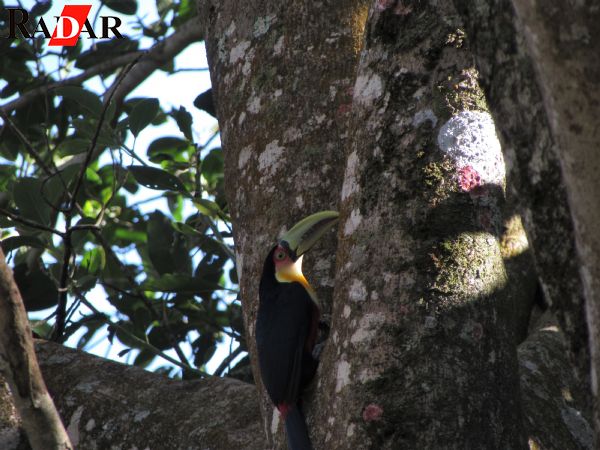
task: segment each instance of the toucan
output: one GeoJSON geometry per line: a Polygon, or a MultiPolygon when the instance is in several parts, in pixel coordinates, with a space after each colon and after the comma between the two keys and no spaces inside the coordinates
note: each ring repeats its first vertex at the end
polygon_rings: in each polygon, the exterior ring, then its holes
{"type": "Polygon", "coordinates": [[[283,235],[266,257],[259,286],[259,307],[257,315],[255,334],[260,372],[263,384],[271,400],[279,412],[285,423],[288,446],[290,450],[312,450],[312,446],[303,414],[300,408],[301,395],[304,388],[310,383],[316,372],[318,362],[313,356],[313,350],[317,336],[320,314],[320,306],[315,292],[302,273],[302,257],[338,219],[339,214],[335,211],[322,211],[304,218],[283,235]]]}

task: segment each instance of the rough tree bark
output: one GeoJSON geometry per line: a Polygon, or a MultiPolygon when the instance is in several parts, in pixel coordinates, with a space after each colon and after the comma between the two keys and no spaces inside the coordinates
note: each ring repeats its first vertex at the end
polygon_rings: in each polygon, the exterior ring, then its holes
{"type": "Polygon", "coordinates": [[[504,167],[499,144],[472,66],[472,60],[462,41],[457,14],[449,3],[415,2],[408,6],[400,2],[375,2],[370,14],[354,92],[355,128],[343,186],[331,346],[326,348],[319,423],[330,423],[319,448],[377,449],[422,448],[524,448],[515,344],[506,319],[506,276],[498,241],[501,226],[504,184],[504,167]]]}
{"type": "MultiPolygon", "coordinates": [[[[311,212],[337,208],[342,177],[344,152],[348,141],[345,125],[350,107],[352,87],[366,10],[364,0],[346,0],[335,2],[281,2],[269,0],[247,2],[231,1],[206,1],[200,8],[200,16],[205,18],[206,45],[224,152],[228,202],[232,215],[240,288],[247,328],[247,339],[256,376],[254,331],[257,302],[258,281],[265,257],[280,232],[311,212]]],[[[333,233],[305,257],[304,264],[309,279],[318,280],[315,286],[325,306],[325,317],[329,314],[334,271],[335,238],[333,233]]],[[[269,437],[281,429],[279,419],[263,392],[261,403],[269,437]]],[[[280,432],[277,443],[282,443],[280,432]]]]}
{"type": "Polygon", "coordinates": [[[600,444],[600,401],[598,383],[600,372],[600,179],[600,153],[600,126],[597,121],[600,110],[600,42],[597,38],[600,32],[600,7],[593,2],[577,2],[568,4],[556,1],[540,3],[518,0],[512,1],[521,24],[527,47],[534,63],[536,78],[541,89],[544,109],[553,136],[559,148],[559,158],[571,208],[574,227],[579,269],[585,297],[585,309],[589,335],[589,352],[591,360],[591,385],[594,398],[594,418],[596,433],[596,442],[600,444]]]}
{"type": "Polygon", "coordinates": [[[34,450],[65,450],[73,448],[52,399],[47,390],[38,365],[33,345],[33,340],[24,305],[10,268],[7,266],[3,251],[0,248],[0,372],[4,377],[9,387],[17,410],[22,420],[23,427],[34,450]]]}
{"type": "MultiPolygon", "coordinates": [[[[137,448],[199,450],[203,449],[264,450],[266,446],[255,387],[237,380],[217,377],[193,381],[178,381],[137,368],[106,360],[50,342],[37,341],[36,348],[47,384],[65,421],[74,446],[79,449],[137,448]]],[[[4,450],[23,450],[29,448],[10,403],[5,401],[4,383],[0,380],[0,447],[4,450]]]]}

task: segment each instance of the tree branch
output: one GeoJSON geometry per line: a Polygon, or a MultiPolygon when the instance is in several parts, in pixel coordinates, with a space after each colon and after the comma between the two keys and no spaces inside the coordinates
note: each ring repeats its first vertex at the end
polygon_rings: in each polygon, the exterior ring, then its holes
{"type": "MultiPolygon", "coordinates": [[[[262,450],[267,448],[260,418],[257,395],[255,386],[229,378],[210,377],[199,380],[175,380],[134,367],[121,364],[45,341],[36,341],[36,350],[50,391],[56,399],[58,409],[70,424],[73,443],[77,448],[170,448],[205,448],[235,450],[262,450]]],[[[0,430],[11,433],[18,443],[19,434],[13,422],[3,426],[4,412],[10,411],[10,405],[3,404],[2,383],[0,378],[0,430]]]]}
{"type": "Polygon", "coordinates": [[[114,70],[135,60],[144,52],[138,51],[116,57],[92,67],[77,75],[63,80],[46,85],[42,85],[24,93],[14,100],[0,106],[0,112],[3,116],[8,114],[27,105],[37,97],[43,95],[52,90],[64,86],[79,85],[83,82],[100,74],[114,70]]]}
{"type": "Polygon", "coordinates": [[[186,47],[193,42],[199,41],[204,38],[204,31],[198,18],[194,17],[184,24],[180,29],[151,48],[146,53],[135,66],[120,83],[114,82],[107,92],[107,95],[111,95],[118,106],[130,92],[152,74],[157,69],[169,62],[186,47]]]}
{"type": "Polygon", "coordinates": [[[31,446],[34,450],[59,449],[73,449],[71,443],[52,400],[48,393],[37,362],[33,346],[33,341],[22,299],[10,270],[5,261],[4,254],[0,248],[0,371],[6,378],[31,446]]]}

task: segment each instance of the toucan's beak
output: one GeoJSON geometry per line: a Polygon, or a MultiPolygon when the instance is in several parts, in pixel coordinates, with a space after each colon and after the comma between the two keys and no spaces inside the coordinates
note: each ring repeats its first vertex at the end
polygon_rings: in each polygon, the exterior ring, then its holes
{"type": "Polygon", "coordinates": [[[311,215],[303,219],[296,224],[286,233],[280,238],[280,245],[287,247],[290,251],[294,260],[301,256],[312,247],[329,228],[338,221],[339,213],[335,211],[322,211],[311,215]]]}

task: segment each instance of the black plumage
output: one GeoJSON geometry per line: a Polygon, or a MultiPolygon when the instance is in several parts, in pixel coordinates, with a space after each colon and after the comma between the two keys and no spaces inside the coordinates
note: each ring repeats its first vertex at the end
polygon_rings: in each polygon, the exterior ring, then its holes
{"type": "Polygon", "coordinates": [[[259,288],[259,296],[260,302],[256,325],[256,339],[260,371],[263,383],[272,401],[286,420],[288,439],[293,450],[311,448],[303,417],[298,404],[302,391],[313,377],[318,363],[312,356],[312,351],[319,312],[317,306],[303,285],[298,281],[278,282],[275,276],[274,254],[276,247],[269,252],[265,262],[259,288]]]}

